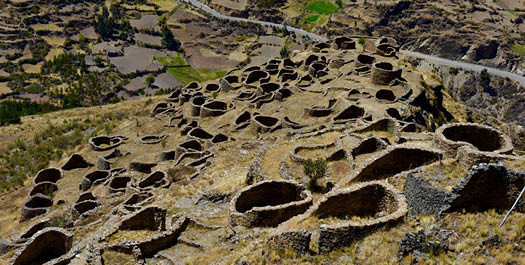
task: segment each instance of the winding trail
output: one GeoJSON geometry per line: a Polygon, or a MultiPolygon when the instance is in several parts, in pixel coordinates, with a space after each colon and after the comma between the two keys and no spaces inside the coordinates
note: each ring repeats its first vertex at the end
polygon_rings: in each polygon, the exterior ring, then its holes
{"type": "MultiPolygon", "coordinates": [[[[408,56],[428,60],[444,66],[455,67],[478,72],[482,71],[483,69],[487,69],[488,73],[498,76],[511,79],[525,85],[525,76],[521,76],[517,74],[506,71],[480,65],[447,59],[406,50],[400,50],[399,52],[408,56]]],[[[268,22],[235,17],[227,16],[220,13],[201,3],[197,0],[179,0],[188,3],[217,18],[226,20],[259,24],[265,26],[276,27],[282,29],[286,28],[289,31],[301,35],[309,37],[310,39],[322,42],[327,42],[328,39],[306,31],[305,30],[285,25],[268,22]]]]}
{"type": "Polygon", "coordinates": [[[491,74],[506,78],[509,78],[518,82],[525,86],[525,77],[514,73],[480,65],[464,62],[446,59],[442,58],[411,51],[405,50],[400,50],[399,52],[408,56],[415,57],[423,59],[434,62],[438,64],[453,67],[465,69],[479,72],[483,70],[483,69],[487,69],[487,72],[491,74]]]}

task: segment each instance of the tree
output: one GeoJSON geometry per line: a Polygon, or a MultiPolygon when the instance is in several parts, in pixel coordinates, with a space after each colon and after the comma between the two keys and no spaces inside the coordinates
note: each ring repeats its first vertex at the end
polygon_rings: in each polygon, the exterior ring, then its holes
{"type": "Polygon", "coordinates": [[[289,56],[289,50],[284,46],[283,46],[280,51],[280,55],[282,59],[288,58],[289,56]]]}
{"type": "Polygon", "coordinates": [[[360,45],[364,45],[366,43],[366,39],[364,37],[360,37],[358,40],[358,42],[360,45]]]}
{"type": "Polygon", "coordinates": [[[480,73],[480,85],[485,88],[489,86],[490,84],[490,75],[485,67],[480,73]]]}
{"type": "Polygon", "coordinates": [[[342,0],[336,0],[336,3],[339,8],[343,8],[343,5],[342,0]]]}
{"type": "Polygon", "coordinates": [[[102,10],[102,13],[97,15],[95,19],[95,25],[94,27],[96,32],[102,36],[102,38],[111,38],[114,32],[115,22],[113,17],[110,17],[109,12],[106,6],[104,6],[102,10]]]}
{"type": "Polygon", "coordinates": [[[110,11],[113,17],[117,19],[121,19],[122,17],[122,8],[120,2],[112,2],[110,6],[110,11]]]}
{"type": "Polygon", "coordinates": [[[319,190],[319,186],[317,182],[319,179],[325,176],[327,169],[327,164],[326,160],[321,158],[314,161],[311,159],[309,159],[305,162],[303,170],[304,174],[308,176],[310,179],[308,183],[308,188],[312,191],[314,191],[319,190]]]}
{"type": "Polygon", "coordinates": [[[162,37],[161,42],[163,47],[169,50],[171,50],[175,51],[179,49],[181,45],[179,41],[175,39],[173,34],[166,24],[164,24],[161,28],[162,37]]]}
{"type": "Polygon", "coordinates": [[[146,79],[147,86],[149,87],[153,84],[155,80],[155,76],[152,74],[151,74],[147,76],[146,79]]]}

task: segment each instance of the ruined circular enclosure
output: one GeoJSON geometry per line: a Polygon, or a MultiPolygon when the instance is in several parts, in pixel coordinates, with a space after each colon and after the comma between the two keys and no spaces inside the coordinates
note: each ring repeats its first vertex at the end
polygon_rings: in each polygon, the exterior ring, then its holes
{"type": "Polygon", "coordinates": [[[388,85],[395,79],[400,79],[401,77],[402,70],[398,68],[395,68],[391,63],[385,62],[379,62],[373,64],[371,74],[371,80],[373,84],[380,85],[388,85]]]}
{"type": "Polygon", "coordinates": [[[502,132],[486,125],[471,123],[452,123],[441,126],[435,132],[436,136],[435,139],[439,146],[450,152],[454,153],[460,146],[469,145],[480,151],[487,152],[491,152],[504,154],[511,153],[513,149],[512,140],[502,132]]]}
{"type": "Polygon", "coordinates": [[[21,219],[19,220],[23,221],[28,220],[36,216],[46,213],[47,209],[53,205],[52,199],[47,196],[40,193],[37,193],[29,198],[22,206],[21,219]]]}
{"type": "Polygon", "coordinates": [[[200,116],[201,118],[210,117],[214,117],[222,115],[227,112],[228,108],[228,104],[226,102],[220,101],[216,101],[216,100],[207,103],[201,106],[200,116]]]}
{"type": "Polygon", "coordinates": [[[381,100],[389,102],[394,102],[396,99],[396,97],[392,90],[388,89],[381,89],[376,92],[375,97],[379,100],[381,100]]]}
{"type": "Polygon", "coordinates": [[[259,82],[260,84],[268,82],[270,79],[270,75],[268,72],[259,70],[255,70],[257,71],[250,72],[247,77],[245,81],[245,82],[247,85],[252,84],[256,82],[259,82]]]}
{"type": "Polygon", "coordinates": [[[103,182],[110,176],[110,172],[106,170],[96,170],[85,175],[80,185],[80,189],[84,191],[88,190],[90,188],[99,184],[103,182]]]}
{"type": "Polygon", "coordinates": [[[139,141],[144,144],[155,144],[160,143],[163,139],[167,138],[167,135],[159,135],[161,136],[153,135],[148,135],[140,138],[139,141]]]}
{"type": "Polygon", "coordinates": [[[362,167],[358,174],[351,181],[365,181],[385,179],[407,170],[413,169],[424,165],[432,163],[441,159],[443,155],[438,151],[432,150],[428,150],[400,145],[396,146],[391,146],[385,150],[369,160],[370,162],[362,167]]]}
{"type": "Polygon", "coordinates": [[[350,106],[346,108],[335,116],[333,119],[335,123],[343,123],[360,118],[362,118],[365,114],[365,110],[361,107],[354,105],[350,105],[350,106]]]}
{"type": "Polygon", "coordinates": [[[62,173],[60,169],[56,168],[45,168],[47,169],[43,169],[38,172],[33,180],[33,184],[35,185],[42,182],[48,182],[55,183],[60,179],[62,178],[62,173]]]}
{"type": "Polygon", "coordinates": [[[51,182],[41,182],[32,187],[29,197],[39,193],[42,194],[50,194],[58,190],[58,186],[55,183],[51,182]]]}
{"type": "Polygon", "coordinates": [[[319,249],[324,252],[331,251],[336,248],[349,245],[352,242],[377,229],[386,225],[395,223],[401,220],[407,214],[407,205],[405,196],[391,185],[381,181],[375,181],[364,183],[356,184],[329,194],[318,202],[311,210],[311,216],[314,216],[320,220],[326,219],[330,222],[320,226],[319,249]]]}
{"type": "Polygon", "coordinates": [[[250,124],[254,131],[263,133],[267,132],[272,131],[281,125],[280,119],[270,116],[257,115],[252,117],[252,120],[250,124]]]}
{"type": "Polygon", "coordinates": [[[118,147],[121,143],[122,145],[123,139],[119,137],[99,136],[95,137],[93,137],[89,139],[89,143],[94,151],[105,151],[118,147]]]}
{"type": "Polygon", "coordinates": [[[126,191],[127,183],[131,181],[131,177],[127,176],[115,176],[110,180],[108,189],[110,193],[124,192],[126,191]]]}
{"type": "Polygon", "coordinates": [[[372,64],[375,63],[376,59],[372,56],[367,54],[359,54],[355,62],[355,66],[358,67],[366,66],[371,67],[372,64]]]}
{"type": "Polygon", "coordinates": [[[335,37],[334,42],[335,44],[337,49],[347,50],[348,49],[355,49],[356,47],[356,42],[352,39],[348,37],[345,36],[335,37]]]}
{"type": "MultiPolygon", "coordinates": [[[[52,228],[46,228],[33,235],[30,242],[25,245],[16,255],[10,263],[14,265],[35,264],[43,264],[47,262],[58,258],[68,253],[72,246],[72,235],[64,229],[54,227],[52,228]]],[[[57,263],[53,262],[52,264],[66,264],[64,263],[57,263]]]]}
{"type": "Polygon", "coordinates": [[[278,181],[270,180],[268,181],[263,181],[247,187],[238,192],[232,200],[230,204],[230,223],[235,226],[239,225],[251,227],[252,226],[276,226],[280,223],[294,216],[305,212],[312,203],[312,194],[302,186],[294,182],[281,180],[278,181]]]}

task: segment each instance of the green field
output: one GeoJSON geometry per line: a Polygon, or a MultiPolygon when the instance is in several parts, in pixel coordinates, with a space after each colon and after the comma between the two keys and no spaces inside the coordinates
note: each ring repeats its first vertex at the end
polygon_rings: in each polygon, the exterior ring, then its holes
{"type": "Polygon", "coordinates": [[[223,76],[227,73],[227,70],[194,69],[186,62],[181,54],[177,54],[177,56],[169,57],[156,57],[155,59],[159,62],[167,67],[169,72],[181,83],[185,85],[193,81],[201,82],[204,81],[217,79],[223,76]]]}
{"type": "Polygon", "coordinates": [[[332,14],[340,8],[336,6],[336,5],[328,1],[320,0],[313,0],[307,7],[308,11],[316,12],[322,14],[332,14]]]}
{"type": "Polygon", "coordinates": [[[515,44],[511,47],[513,48],[513,53],[521,57],[525,57],[525,45],[515,44]]]}
{"type": "Polygon", "coordinates": [[[321,15],[313,15],[311,16],[310,16],[306,18],[305,19],[306,22],[312,23],[316,21],[319,17],[321,15]]]}

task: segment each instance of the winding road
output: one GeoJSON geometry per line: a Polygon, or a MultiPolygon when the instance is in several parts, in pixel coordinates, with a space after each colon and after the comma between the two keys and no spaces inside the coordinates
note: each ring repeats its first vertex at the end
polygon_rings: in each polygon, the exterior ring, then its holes
{"type": "MultiPolygon", "coordinates": [[[[517,74],[495,68],[459,61],[451,60],[434,56],[406,50],[400,50],[399,52],[408,56],[428,60],[441,65],[479,72],[486,68],[489,73],[498,76],[511,79],[525,85],[525,76],[521,76],[517,74]]],[[[265,26],[276,27],[282,29],[286,28],[289,31],[301,35],[309,37],[310,39],[322,42],[327,42],[328,39],[306,31],[305,30],[285,25],[268,22],[235,17],[227,16],[220,13],[201,3],[197,0],[181,0],[182,2],[186,2],[217,18],[226,20],[259,24],[265,26]]]]}

